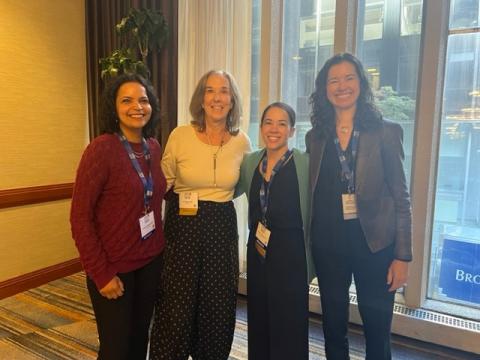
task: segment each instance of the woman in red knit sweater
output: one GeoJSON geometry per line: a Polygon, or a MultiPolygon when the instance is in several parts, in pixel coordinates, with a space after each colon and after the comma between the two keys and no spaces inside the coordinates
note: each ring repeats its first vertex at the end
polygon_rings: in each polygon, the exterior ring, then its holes
{"type": "Polygon", "coordinates": [[[101,117],[103,128],[103,134],[94,139],[85,150],[78,168],[72,201],[71,220],[72,233],[87,275],[87,285],[96,318],[100,344],[98,359],[145,359],[148,341],[148,330],[152,313],[161,264],[161,254],[165,244],[161,219],[161,205],[166,185],[165,178],[159,165],[161,157],[160,145],[154,137],[159,115],[159,103],[151,84],[138,75],[121,75],[113,80],[107,87],[103,96],[101,117]]]}

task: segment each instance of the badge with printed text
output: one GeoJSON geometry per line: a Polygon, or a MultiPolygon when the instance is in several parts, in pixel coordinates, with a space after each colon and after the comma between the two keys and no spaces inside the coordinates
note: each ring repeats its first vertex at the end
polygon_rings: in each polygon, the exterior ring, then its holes
{"type": "Polygon", "coordinates": [[[344,220],[349,220],[358,218],[357,217],[357,211],[356,198],[355,194],[342,194],[342,198],[343,216],[344,220]]]}
{"type": "Polygon", "coordinates": [[[260,222],[259,221],[256,232],[256,236],[255,247],[258,253],[264,258],[266,257],[266,254],[270,236],[271,232],[265,225],[260,222]]]}
{"type": "Polygon", "coordinates": [[[179,205],[180,209],[179,211],[179,215],[189,216],[193,216],[197,214],[198,208],[198,193],[194,192],[181,192],[179,195],[179,205]]]}
{"type": "Polygon", "coordinates": [[[139,223],[141,232],[142,239],[144,240],[148,238],[154,231],[155,229],[155,225],[154,212],[152,211],[146,214],[139,219],[139,223]]]}

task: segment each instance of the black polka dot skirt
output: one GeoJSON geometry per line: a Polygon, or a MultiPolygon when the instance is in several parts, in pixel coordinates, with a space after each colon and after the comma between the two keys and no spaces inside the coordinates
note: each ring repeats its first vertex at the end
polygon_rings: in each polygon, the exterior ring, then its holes
{"type": "Polygon", "coordinates": [[[179,216],[178,199],[168,203],[165,225],[166,246],[162,279],[156,304],[150,342],[150,360],[185,360],[191,355],[194,360],[226,360],[229,356],[235,325],[235,313],[238,278],[238,236],[235,210],[232,202],[220,203],[205,201],[200,201],[197,216],[179,216]]]}

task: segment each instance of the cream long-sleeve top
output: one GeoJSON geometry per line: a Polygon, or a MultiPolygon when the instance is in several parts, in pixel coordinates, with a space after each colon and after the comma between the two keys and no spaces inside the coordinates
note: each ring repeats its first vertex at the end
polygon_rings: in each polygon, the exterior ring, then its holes
{"type": "Polygon", "coordinates": [[[167,181],[167,190],[173,186],[174,192],[178,194],[182,192],[198,192],[198,199],[205,201],[224,202],[232,200],[235,186],[239,180],[240,167],[244,154],[251,150],[250,140],[244,132],[240,131],[237,135],[232,137],[222,146],[206,144],[199,139],[192,125],[185,125],[175,128],[171,133],[167,142],[161,163],[162,169],[167,181]],[[216,162],[214,167],[214,157],[216,153],[216,162]]]}

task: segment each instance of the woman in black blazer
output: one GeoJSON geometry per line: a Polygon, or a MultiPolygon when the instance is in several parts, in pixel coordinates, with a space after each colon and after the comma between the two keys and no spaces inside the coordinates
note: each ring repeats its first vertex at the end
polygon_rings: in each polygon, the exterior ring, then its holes
{"type": "Polygon", "coordinates": [[[320,288],[327,359],[349,359],[347,334],[349,302],[349,290],[353,277],[355,281],[360,314],[362,318],[366,340],[366,359],[391,359],[390,344],[390,334],[395,290],[404,285],[407,279],[408,263],[412,259],[411,244],[411,216],[410,203],[403,166],[403,133],[400,125],[383,119],[373,102],[373,96],[365,73],[359,60],[349,53],[335,55],[327,61],[317,76],[311,102],[313,106],[311,119],[313,127],[306,135],[307,150],[310,154],[310,179],[312,203],[311,237],[313,254],[320,288]]]}

